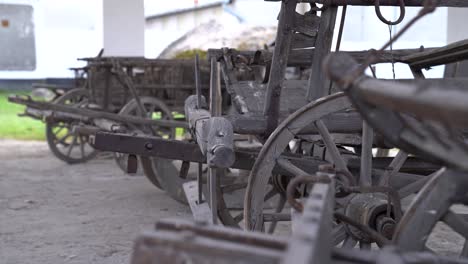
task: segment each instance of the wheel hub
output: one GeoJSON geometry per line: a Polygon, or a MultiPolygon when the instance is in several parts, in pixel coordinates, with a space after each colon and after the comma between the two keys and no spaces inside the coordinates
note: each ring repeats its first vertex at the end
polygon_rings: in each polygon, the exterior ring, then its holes
{"type": "MultiPolygon", "coordinates": [[[[388,202],[387,198],[384,194],[376,193],[371,193],[367,194],[354,194],[352,198],[349,201],[345,208],[345,215],[363,225],[368,226],[389,239],[392,238],[396,223],[391,214],[388,213],[388,202]]],[[[369,243],[373,242],[367,234],[355,227],[348,224],[346,226],[350,234],[360,241],[369,243]]]]}

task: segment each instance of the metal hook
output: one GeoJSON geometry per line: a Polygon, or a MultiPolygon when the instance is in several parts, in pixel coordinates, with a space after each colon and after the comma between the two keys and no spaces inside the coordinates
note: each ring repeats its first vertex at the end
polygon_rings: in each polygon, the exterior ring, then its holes
{"type": "Polygon", "coordinates": [[[384,23],[388,25],[396,25],[402,22],[405,16],[406,11],[405,8],[405,4],[404,0],[399,0],[400,14],[399,18],[395,21],[390,21],[385,18],[382,14],[380,8],[380,0],[375,0],[375,11],[378,18],[384,23]]]}

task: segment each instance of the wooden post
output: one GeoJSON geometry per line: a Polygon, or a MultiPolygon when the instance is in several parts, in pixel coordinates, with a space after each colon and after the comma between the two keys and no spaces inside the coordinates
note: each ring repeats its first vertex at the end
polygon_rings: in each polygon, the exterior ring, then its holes
{"type": "Polygon", "coordinates": [[[267,127],[265,136],[267,136],[273,132],[277,125],[278,121],[280,106],[280,99],[282,86],[284,81],[288,58],[289,56],[291,43],[293,35],[295,12],[297,1],[282,1],[282,4],[277,33],[274,52],[272,62],[272,68],[270,72],[269,81],[267,86],[267,90],[265,98],[265,103],[264,114],[267,118],[267,127]]]}
{"type": "Polygon", "coordinates": [[[322,69],[322,64],[324,59],[326,55],[330,53],[333,39],[333,36],[338,7],[334,6],[329,6],[326,10],[322,11],[319,30],[317,36],[314,55],[312,65],[312,71],[309,79],[308,90],[308,97],[309,101],[315,100],[324,96],[328,94],[329,85],[329,81],[326,77],[322,69]]]}

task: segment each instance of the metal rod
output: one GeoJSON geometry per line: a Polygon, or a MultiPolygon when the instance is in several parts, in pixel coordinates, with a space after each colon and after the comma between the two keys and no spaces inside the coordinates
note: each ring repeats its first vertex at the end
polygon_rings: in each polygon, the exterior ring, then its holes
{"type": "Polygon", "coordinates": [[[342,12],[341,17],[340,26],[337,39],[336,48],[335,50],[337,53],[340,49],[342,38],[344,28],[345,24],[346,15],[347,9],[347,5],[344,5],[342,8],[342,12]]]}

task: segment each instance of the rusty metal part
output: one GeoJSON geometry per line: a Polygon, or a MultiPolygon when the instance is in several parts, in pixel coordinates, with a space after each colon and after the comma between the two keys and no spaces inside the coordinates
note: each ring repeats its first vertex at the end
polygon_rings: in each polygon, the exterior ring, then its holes
{"type": "Polygon", "coordinates": [[[399,0],[399,4],[400,12],[398,19],[394,21],[390,21],[385,18],[382,14],[380,8],[380,1],[382,0],[374,0],[375,4],[375,11],[378,18],[384,23],[388,25],[396,25],[402,22],[404,18],[406,13],[405,6],[405,1],[403,0],[399,0]]]}
{"type": "Polygon", "coordinates": [[[401,219],[402,215],[401,199],[397,191],[390,187],[384,186],[364,186],[362,187],[343,187],[343,191],[353,193],[361,193],[365,194],[380,193],[387,194],[388,196],[387,203],[388,205],[392,204],[393,206],[392,211],[387,212],[389,213],[393,213],[396,220],[398,221],[401,219]]]}
{"type": "MultiPolygon", "coordinates": [[[[388,226],[378,226],[381,227],[385,227],[385,230],[381,228],[377,228],[379,223],[379,217],[384,216],[393,219],[394,216],[389,213],[388,202],[385,195],[372,193],[368,193],[366,194],[359,194],[353,195],[344,209],[345,216],[362,226],[366,226],[380,233],[379,231],[388,231],[388,226]]],[[[373,242],[371,237],[367,234],[369,233],[361,230],[360,226],[356,227],[353,225],[347,225],[346,227],[350,234],[352,234],[357,240],[369,243],[373,242]]],[[[391,223],[388,221],[384,221],[387,225],[391,223]]],[[[389,239],[391,239],[391,234],[389,239]]],[[[386,236],[388,240],[388,236],[386,236]]]]}
{"type": "MultiPolygon", "coordinates": [[[[353,67],[348,69],[346,75],[341,77],[339,81],[340,85],[346,90],[357,78],[359,78],[370,65],[375,63],[374,61],[376,58],[378,53],[383,51],[395,42],[409,29],[419,20],[423,17],[430,13],[434,12],[436,7],[436,1],[432,0],[424,0],[424,7],[419,11],[417,15],[410,20],[405,26],[386,43],[378,50],[370,50],[364,62],[358,66],[353,67]]],[[[326,70],[329,63],[327,59],[324,63],[326,70]]]]}
{"type": "Polygon", "coordinates": [[[331,179],[330,176],[326,175],[320,175],[316,174],[318,175],[306,175],[298,176],[292,179],[288,185],[286,192],[287,198],[288,203],[297,211],[299,212],[303,212],[304,207],[302,203],[298,202],[295,197],[296,196],[297,188],[302,184],[328,183],[331,183],[331,179]]]}
{"type": "Polygon", "coordinates": [[[391,242],[386,238],[368,226],[360,223],[347,216],[340,213],[334,212],[334,217],[338,220],[353,226],[354,227],[358,229],[367,235],[373,241],[374,241],[380,246],[391,244],[391,242]]]}
{"type": "Polygon", "coordinates": [[[332,224],[333,212],[335,204],[334,198],[335,194],[335,187],[332,181],[328,178],[327,182],[315,182],[306,201],[304,209],[296,226],[297,230],[293,230],[292,238],[290,238],[288,247],[282,259],[282,263],[286,264],[291,262],[296,263],[327,263],[331,262],[332,242],[332,224]]]}

